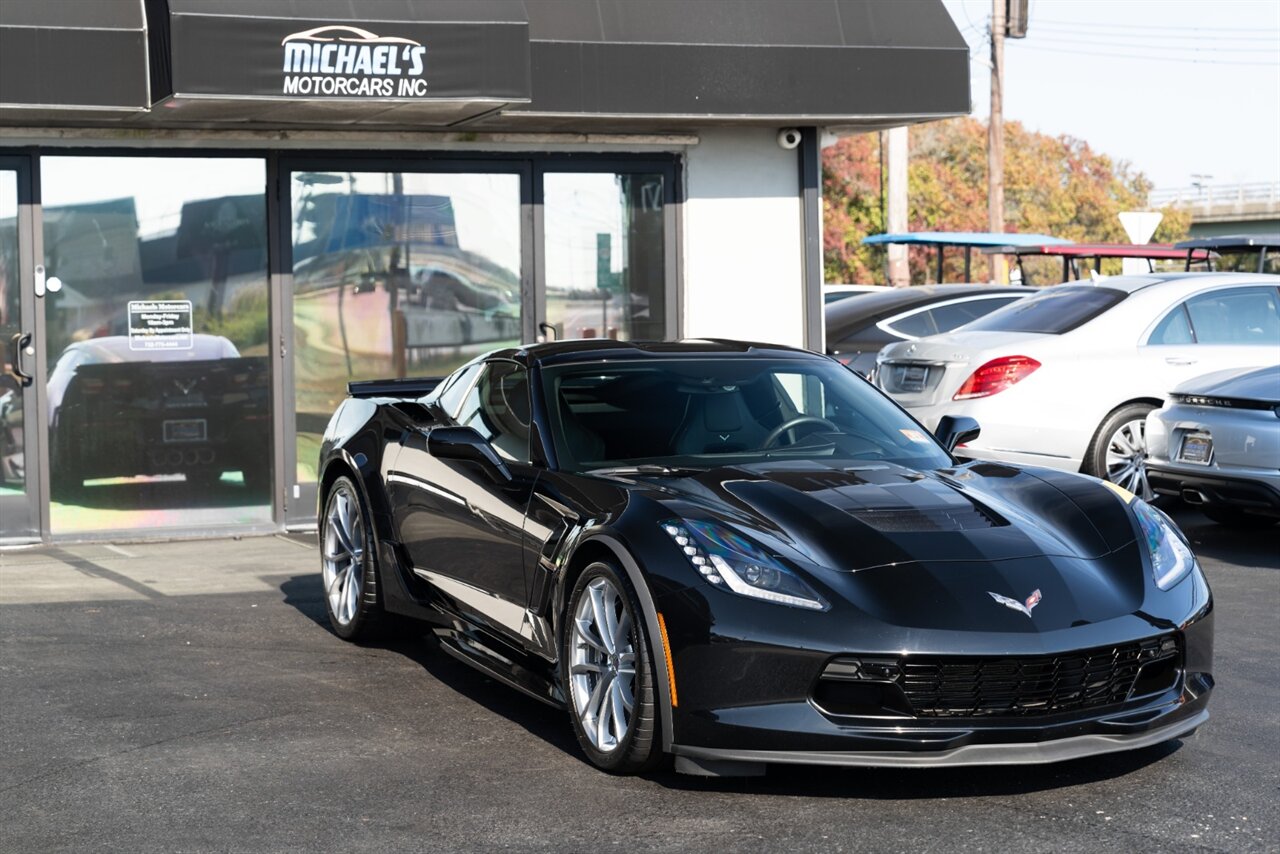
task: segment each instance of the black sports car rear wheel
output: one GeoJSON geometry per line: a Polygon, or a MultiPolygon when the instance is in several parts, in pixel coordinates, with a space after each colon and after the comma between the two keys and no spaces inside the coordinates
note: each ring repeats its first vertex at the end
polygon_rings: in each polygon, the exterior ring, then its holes
{"type": "Polygon", "coordinates": [[[589,759],[600,768],[615,773],[637,773],[654,767],[662,757],[657,728],[656,699],[648,640],[642,624],[641,610],[629,583],[613,564],[599,561],[587,567],[575,584],[566,615],[562,647],[563,677],[569,696],[569,710],[576,736],[589,759]]]}
{"type": "Polygon", "coordinates": [[[320,535],[323,584],[328,615],[333,631],[341,637],[353,640],[371,637],[382,628],[383,616],[377,586],[376,560],[370,545],[372,541],[361,499],[354,484],[346,477],[338,477],[327,498],[320,535]]]}

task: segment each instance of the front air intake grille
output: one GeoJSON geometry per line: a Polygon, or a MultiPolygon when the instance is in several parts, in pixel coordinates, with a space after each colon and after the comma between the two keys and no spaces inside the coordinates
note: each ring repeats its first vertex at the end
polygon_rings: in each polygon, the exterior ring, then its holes
{"type": "Polygon", "coordinates": [[[916,717],[1036,716],[1091,709],[1118,704],[1130,698],[1130,693],[1154,694],[1174,686],[1181,666],[1181,652],[1178,636],[1168,635],[1138,642],[1047,656],[1011,657],[912,656],[901,659],[898,681],[916,717]],[[1145,674],[1135,691],[1140,671],[1145,674]]]}

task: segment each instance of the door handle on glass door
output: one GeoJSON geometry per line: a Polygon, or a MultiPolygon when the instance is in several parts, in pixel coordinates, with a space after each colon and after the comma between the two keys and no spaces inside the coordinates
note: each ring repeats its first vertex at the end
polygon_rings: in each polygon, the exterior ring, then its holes
{"type": "Polygon", "coordinates": [[[32,333],[20,333],[13,334],[11,341],[11,358],[8,372],[24,387],[28,387],[32,385],[34,377],[22,369],[23,355],[34,355],[34,349],[29,346],[32,340],[32,333]]]}

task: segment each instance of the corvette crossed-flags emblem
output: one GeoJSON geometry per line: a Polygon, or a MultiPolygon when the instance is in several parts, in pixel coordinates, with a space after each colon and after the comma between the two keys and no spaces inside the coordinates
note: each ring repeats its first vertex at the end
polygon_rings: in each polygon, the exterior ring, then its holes
{"type": "Polygon", "coordinates": [[[988,591],[989,595],[998,602],[1009,608],[1023,613],[1030,618],[1032,615],[1032,610],[1042,599],[1041,591],[1037,588],[1026,598],[1025,603],[993,592],[988,591]]]}

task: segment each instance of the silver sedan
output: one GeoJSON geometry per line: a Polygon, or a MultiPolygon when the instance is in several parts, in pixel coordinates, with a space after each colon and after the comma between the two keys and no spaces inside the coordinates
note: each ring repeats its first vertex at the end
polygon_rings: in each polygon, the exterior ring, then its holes
{"type": "Polygon", "coordinates": [[[1149,414],[1146,425],[1148,479],[1156,494],[1177,495],[1223,525],[1258,526],[1280,522],[1280,365],[1256,369],[1235,369],[1208,374],[1178,386],[1162,408],[1149,414]]]}

